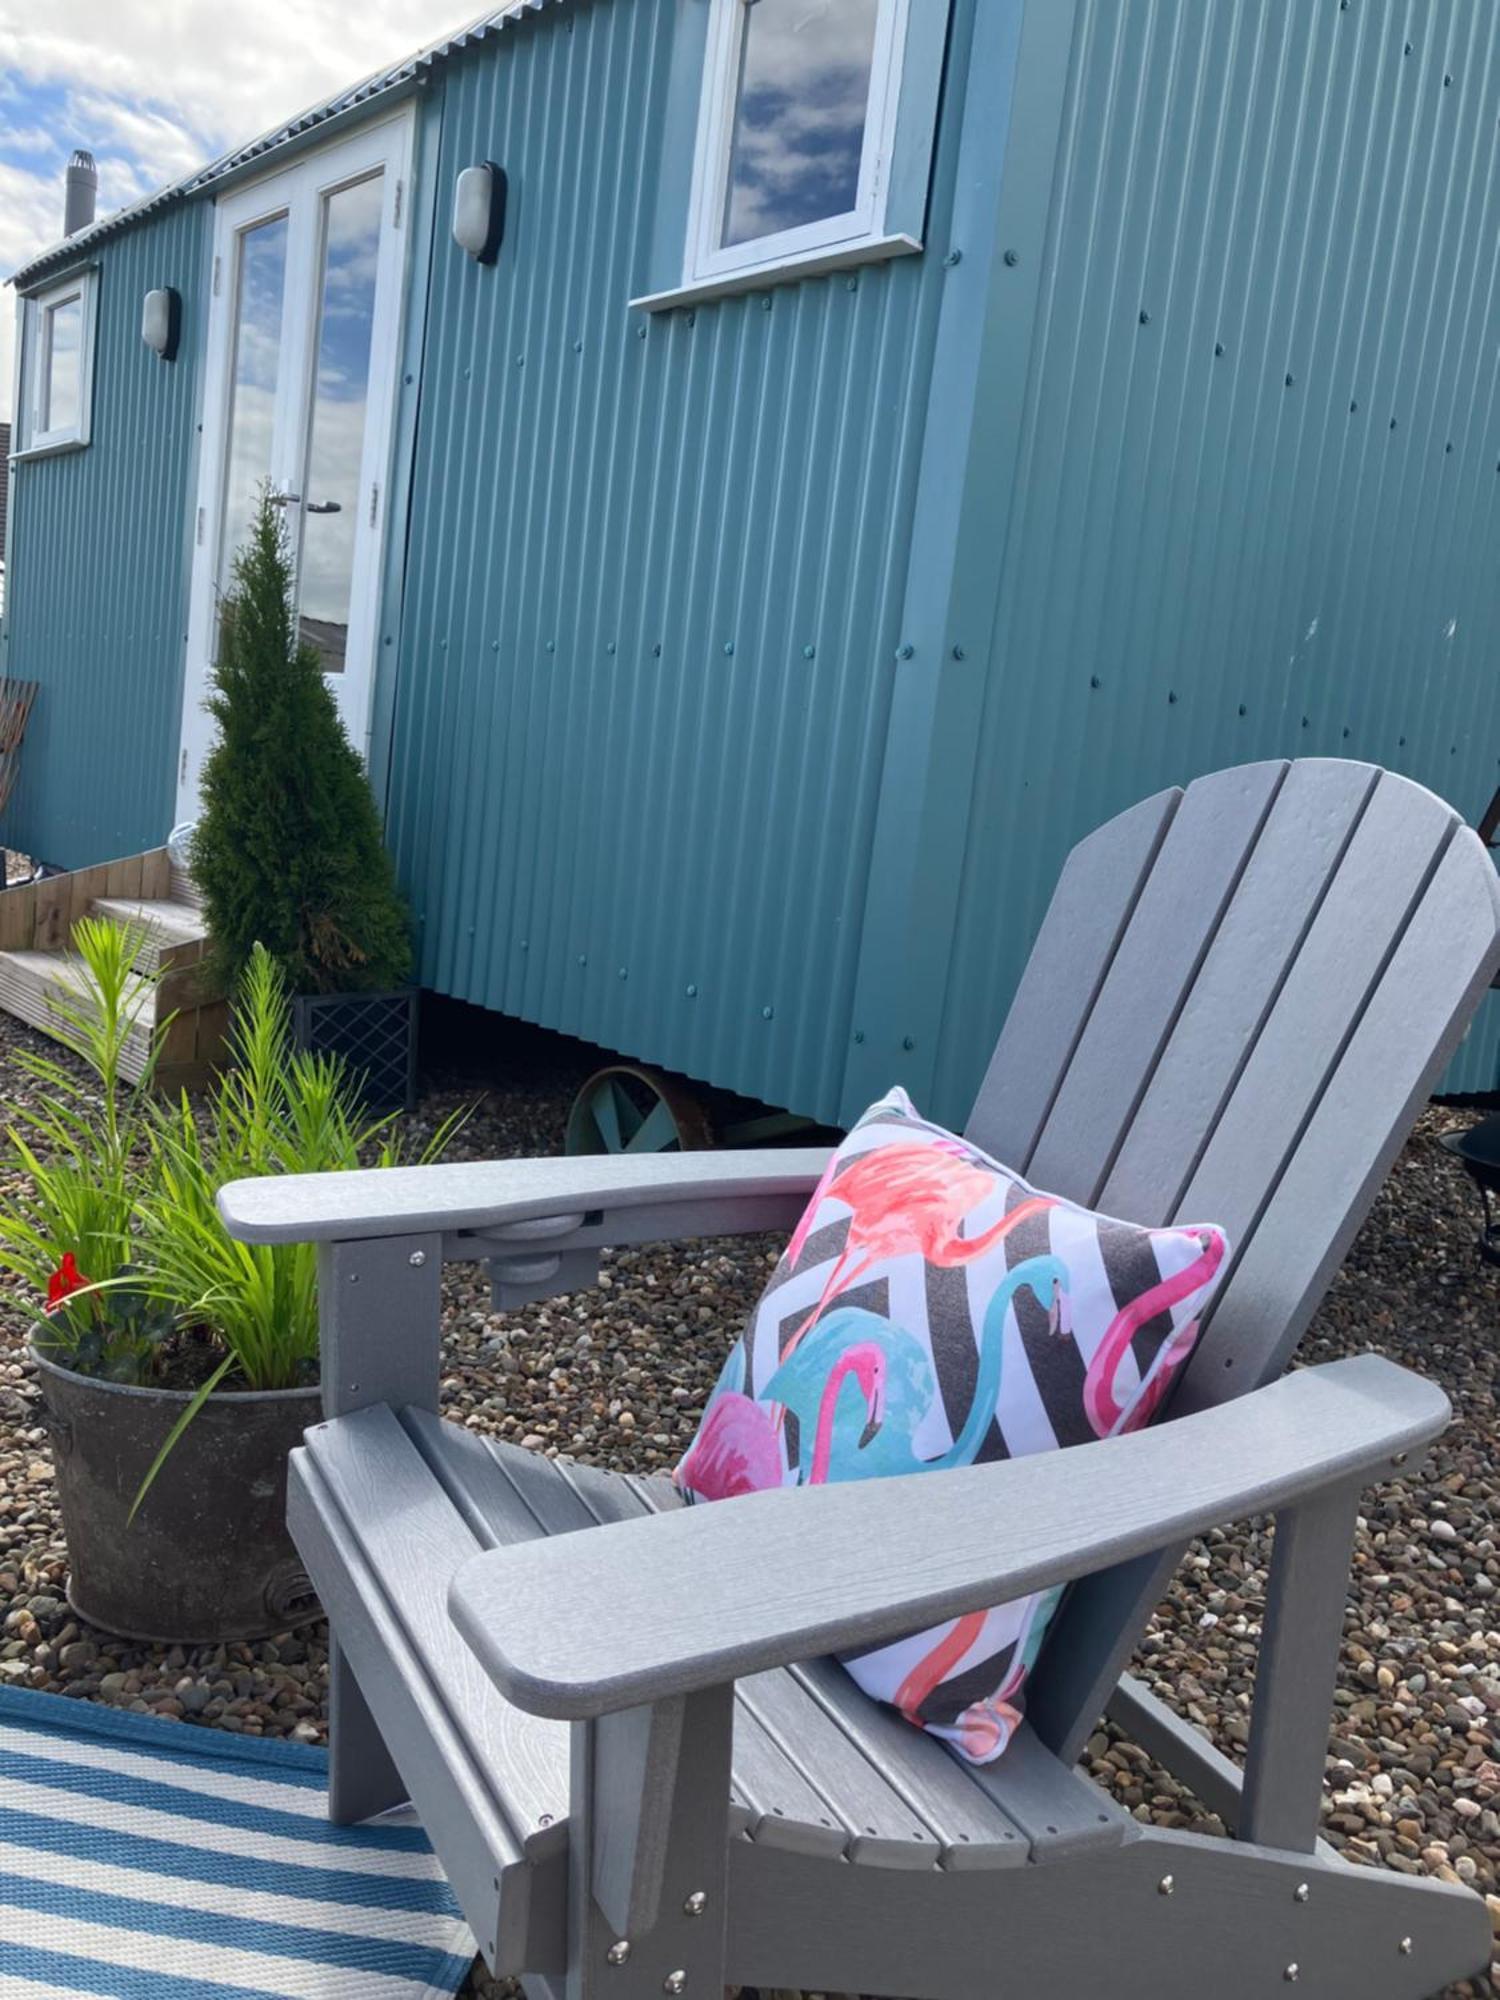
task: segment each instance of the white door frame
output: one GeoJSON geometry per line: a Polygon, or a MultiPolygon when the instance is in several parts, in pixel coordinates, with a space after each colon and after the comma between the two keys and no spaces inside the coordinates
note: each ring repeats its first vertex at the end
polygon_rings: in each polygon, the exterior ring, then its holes
{"type": "MultiPolygon", "coordinates": [[[[198,485],[192,527],[191,587],[174,818],[179,822],[196,818],[199,777],[215,731],[203,706],[218,617],[218,576],[237,297],[236,238],[252,224],[286,213],[288,230],[271,478],[273,490],[301,495],[308,450],[323,196],[382,167],[385,176],[381,251],[376,280],[360,484],[361,531],[356,537],[345,667],[335,687],[346,729],[362,757],[368,756],[402,327],[415,110],[409,105],[224,196],[216,203],[211,301],[206,345],[198,485]]],[[[287,510],[295,561],[300,555],[302,515],[299,507],[287,510]]]]}

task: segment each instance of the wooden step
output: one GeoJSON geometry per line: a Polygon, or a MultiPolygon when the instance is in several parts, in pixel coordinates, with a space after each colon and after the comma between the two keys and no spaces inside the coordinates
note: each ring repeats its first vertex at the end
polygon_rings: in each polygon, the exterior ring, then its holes
{"type": "Polygon", "coordinates": [[[142,934],[142,944],[135,961],[143,972],[154,972],[159,969],[163,952],[180,945],[201,943],[206,935],[201,914],[196,907],[173,900],[117,898],[99,898],[92,904],[92,913],[125,927],[134,928],[142,934]]]}
{"type": "Polygon", "coordinates": [[[197,886],[189,870],[173,860],[170,864],[170,893],[174,902],[196,909],[201,908],[201,897],[197,886]]]}
{"type": "Polygon", "coordinates": [[[157,1016],[167,1023],[154,1075],[156,1087],[169,1091],[205,1084],[223,1059],[229,1007],[213,984],[206,953],[206,933],[191,877],[174,866],[165,846],[0,891],[0,1008],[55,1036],[62,1026],[51,1003],[58,991],[80,990],[81,962],[71,951],[74,926],[87,914],[143,928],[145,940],[135,959],[139,973],[162,981],[142,1012],[126,1052],[126,1071],[135,1080],[143,1073],[157,1016]]]}
{"type": "MultiPolygon", "coordinates": [[[[68,1026],[53,1004],[57,997],[76,997],[86,990],[86,969],[83,959],[73,952],[0,951],[0,1007],[44,1032],[56,1035],[68,1026]]],[[[156,991],[152,983],[143,978],[132,983],[132,1001],[140,994],[141,1007],[127,1039],[122,1066],[131,1082],[140,1079],[148,1059],[155,1022],[156,991]]]]}
{"type": "MultiPolygon", "coordinates": [[[[0,1008],[55,1038],[67,1030],[53,1003],[58,996],[76,995],[86,990],[85,962],[74,952],[0,951],[0,1008]]],[[[167,992],[169,1020],[153,1080],[155,1088],[168,1092],[201,1087],[209,1081],[222,1058],[228,1019],[227,1002],[208,998],[197,1004],[173,1006],[167,992]]],[[[121,1067],[128,1081],[140,1081],[149,1058],[162,988],[144,975],[134,983],[134,991],[145,989],[140,1010],[127,1037],[121,1067]]]]}

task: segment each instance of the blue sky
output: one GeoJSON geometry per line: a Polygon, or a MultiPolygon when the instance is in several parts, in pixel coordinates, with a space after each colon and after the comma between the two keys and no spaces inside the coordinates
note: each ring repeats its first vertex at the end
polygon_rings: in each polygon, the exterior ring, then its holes
{"type": "MultiPolygon", "coordinates": [[[[218,0],[0,0],[0,278],[61,234],[64,166],[75,146],[91,149],[99,165],[99,212],[115,210],[362,75],[445,33],[481,10],[475,0],[268,0],[232,13],[218,0]]],[[[11,413],[14,294],[0,297],[0,420],[11,413]]]]}

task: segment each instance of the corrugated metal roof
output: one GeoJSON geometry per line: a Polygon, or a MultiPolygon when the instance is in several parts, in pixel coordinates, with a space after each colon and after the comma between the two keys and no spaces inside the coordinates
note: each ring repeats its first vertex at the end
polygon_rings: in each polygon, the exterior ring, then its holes
{"type": "Polygon", "coordinates": [[[458,30],[317,103],[199,169],[40,252],[12,275],[10,284],[27,285],[51,267],[73,259],[107,237],[164,208],[197,195],[256,164],[310,132],[416,80],[424,72],[455,53],[484,40],[504,27],[509,20],[565,0],[504,0],[458,30]]]}

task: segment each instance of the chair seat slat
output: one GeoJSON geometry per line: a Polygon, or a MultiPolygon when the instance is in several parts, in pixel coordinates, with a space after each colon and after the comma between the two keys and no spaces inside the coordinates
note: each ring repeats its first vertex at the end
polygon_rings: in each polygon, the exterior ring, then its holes
{"type": "MultiPolygon", "coordinates": [[[[852,1860],[893,1867],[934,1867],[944,1850],[936,1832],[785,1670],[748,1677],[737,1685],[738,1699],[795,1768],[806,1786],[823,1798],[847,1831],[847,1851],[852,1860]]],[[[589,1467],[567,1464],[557,1468],[600,1522],[635,1518],[647,1510],[648,1498],[639,1485],[589,1467]]],[[[653,1482],[652,1511],[671,1506],[675,1499],[665,1482],[653,1482]]]]}
{"type": "Polygon", "coordinates": [[[524,1844],[556,1845],[553,1830],[567,1814],[569,1734],[566,1726],[526,1713],[503,1700],[449,1619],[447,1592],[456,1570],[481,1546],[392,1413],[379,1405],[316,1427],[306,1439],[309,1456],[342,1510],[345,1526],[373,1574],[385,1579],[395,1615],[440,1691],[477,1769],[494,1789],[499,1804],[524,1844]]]}
{"type": "MultiPolygon", "coordinates": [[[[787,1669],[787,1678],[838,1728],[870,1766],[883,1773],[888,1783],[933,1832],[941,1845],[943,1867],[962,1868],[1020,1865],[1028,1857],[1029,1839],[1002,1806],[975,1785],[969,1771],[931,1737],[910,1727],[890,1710],[870,1700],[833,1660],[819,1659],[787,1669]]],[[[683,1504],[667,1479],[632,1477],[628,1483],[642,1503],[657,1511],[683,1504]]],[[[572,1473],[599,1481],[613,1477],[574,1466],[572,1473]]]]}

